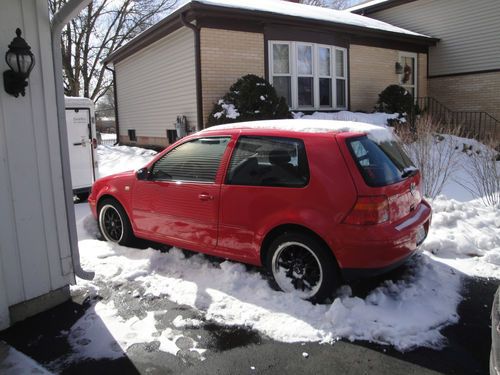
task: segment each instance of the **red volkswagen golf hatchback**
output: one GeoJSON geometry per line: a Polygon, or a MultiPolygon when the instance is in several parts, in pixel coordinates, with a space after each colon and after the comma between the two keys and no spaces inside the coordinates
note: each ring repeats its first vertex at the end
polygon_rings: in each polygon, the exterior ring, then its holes
{"type": "Polygon", "coordinates": [[[124,245],[132,244],[136,237],[268,268],[280,290],[296,293],[305,299],[319,301],[331,295],[334,289],[343,280],[380,273],[395,268],[412,255],[425,238],[430,225],[431,209],[420,193],[420,174],[387,129],[365,124],[311,120],[279,120],[213,127],[182,139],[159,154],[145,168],[105,177],[95,182],[88,200],[104,239],[124,245]]]}

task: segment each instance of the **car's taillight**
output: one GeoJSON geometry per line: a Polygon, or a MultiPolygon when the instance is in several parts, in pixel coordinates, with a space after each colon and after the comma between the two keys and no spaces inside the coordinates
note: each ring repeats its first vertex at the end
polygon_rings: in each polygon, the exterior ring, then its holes
{"type": "Polygon", "coordinates": [[[96,138],[93,138],[92,141],[93,148],[96,149],[98,145],[98,143],[96,138]]]}
{"type": "Polygon", "coordinates": [[[351,211],[344,220],[344,223],[356,225],[371,225],[383,223],[389,220],[389,204],[386,196],[359,196],[356,203],[351,211]]]}

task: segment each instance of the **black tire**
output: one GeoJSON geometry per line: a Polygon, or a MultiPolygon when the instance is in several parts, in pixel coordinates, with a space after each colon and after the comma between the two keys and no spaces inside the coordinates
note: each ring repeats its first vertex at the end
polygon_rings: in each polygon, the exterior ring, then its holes
{"type": "Polygon", "coordinates": [[[87,200],[89,196],[89,192],[85,192],[81,193],[77,193],[76,195],[79,201],[79,202],[83,202],[87,201],[87,200]]]}
{"type": "Polygon", "coordinates": [[[131,225],[127,215],[120,203],[113,199],[109,198],[106,198],[99,202],[98,213],[98,225],[101,235],[108,241],[117,243],[121,245],[128,246],[134,245],[136,239],[133,233],[131,225]]]}
{"type": "Polygon", "coordinates": [[[281,234],[271,243],[266,256],[266,266],[276,285],[279,289],[285,292],[297,293],[302,298],[315,303],[319,303],[332,296],[334,291],[339,285],[339,274],[337,265],[332,253],[326,245],[316,238],[307,234],[290,232],[281,234]]]}

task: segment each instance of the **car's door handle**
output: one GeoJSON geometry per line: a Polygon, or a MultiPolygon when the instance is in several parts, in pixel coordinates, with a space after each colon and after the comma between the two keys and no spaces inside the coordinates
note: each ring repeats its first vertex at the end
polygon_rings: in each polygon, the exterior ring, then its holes
{"type": "Polygon", "coordinates": [[[207,193],[202,193],[198,195],[199,199],[203,201],[213,200],[214,198],[213,196],[207,193]]]}

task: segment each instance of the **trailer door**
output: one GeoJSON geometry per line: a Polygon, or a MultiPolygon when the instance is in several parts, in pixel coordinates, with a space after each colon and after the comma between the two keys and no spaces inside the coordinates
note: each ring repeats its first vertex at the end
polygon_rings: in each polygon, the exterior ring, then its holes
{"type": "Polygon", "coordinates": [[[93,156],[90,117],[90,109],[86,108],[66,108],[66,119],[68,136],[70,160],[73,190],[74,191],[81,189],[90,188],[94,180],[93,156]]]}

